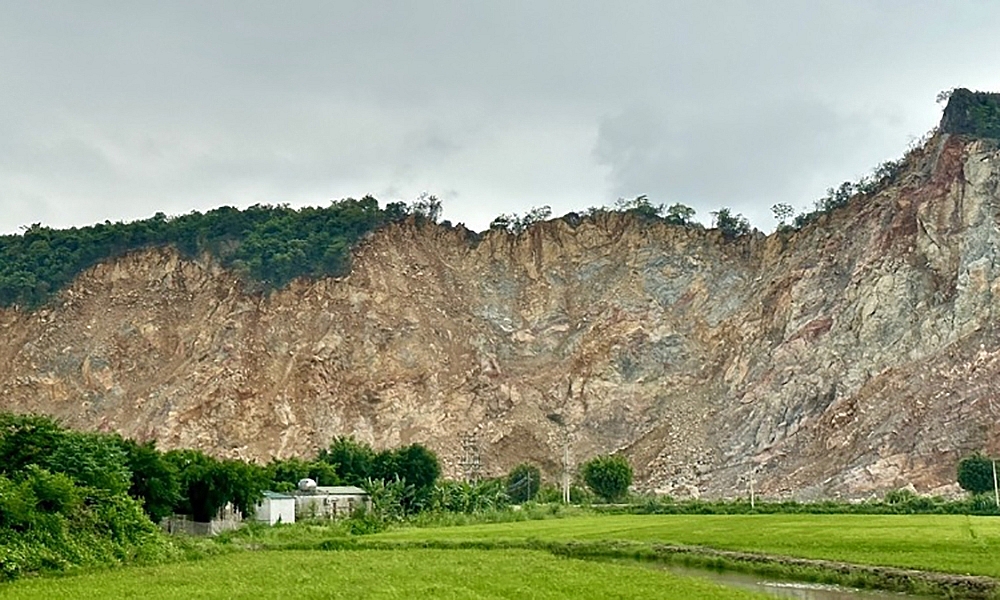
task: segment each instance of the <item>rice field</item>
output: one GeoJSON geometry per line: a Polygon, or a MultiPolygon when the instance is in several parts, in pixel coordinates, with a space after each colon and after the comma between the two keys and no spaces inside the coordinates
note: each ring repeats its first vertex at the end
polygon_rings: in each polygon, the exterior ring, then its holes
{"type": "Polygon", "coordinates": [[[225,599],[335,599],[408,600],[425,598],[444,599],[592,599],[597,600],[647,598],[687,600],[754,600],[765,596],[638,566],[574,560],[534,551],[429,550],[302,551],[239,552],[195,561],[152,567],[135,567],[74,576],[26,580],[0,585],[0,598],[52,600],[92,598],[114,598],[152,600],[225,599]]]}
{"type": "Polygon", "coordinates": [[[0,599],[136,598],[144,600],[202,598],[370,598],[375,599],[414,598],[474,599],[636,598],[693,599],[762,598],[749,592],[622,561],[590,561],[561,557],[527,543],[516,549],[517,542],[621,541],[689,545],[743,551],[1000,578],[1000,518],[921,515],[588,515],[557,519],[446,527],[403,528],[372,536],[347,537],[342,527],[303,525],[253,530],[227,545],[202,544],[231,550],[221,555],[165,565],[121,568],[68,576],[27,579],[0,585],[0,599]],[[461,542],[476,542],[477,548],[455,549],[461,542]],[[428,542],[442,542],[437,549],[420,547],[428,542]]]}
{"type": "Polygon", "coordinates": [[[985,575],[1000,578],[1000,517],[973,517],[957,515],[823,515],[773,514],[769,515],[626,515],[592,516],[457,527],[402,529],[370,537],[374,539],[407,541],[424,540],[472,540],[535,539],[549,541],[586,540],[622,540],[705,546],[720,549],[748,551],[790,556],[964,574],[985,575]]]}

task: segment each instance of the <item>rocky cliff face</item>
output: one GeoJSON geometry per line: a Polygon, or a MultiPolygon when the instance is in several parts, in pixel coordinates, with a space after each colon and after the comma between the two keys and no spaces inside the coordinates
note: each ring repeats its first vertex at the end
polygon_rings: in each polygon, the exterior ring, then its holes
{"type": "Polygon", "coordinates": [[[186,262],[169,249],[137,253],[93,268],[44,311],[0,310],[0,396],[6,409],[52,413],[76,427],[112,430],[170,447],[198,447],[220,455],[258,459],[312,453],[336,435],[352,434],[379,447],[422,441],[439,453],[449,475],[460,475],[461,436],[475,433],[485,474],[499,474],[522,460],[536,461],[552,476],[560,472],[565,442],[574,463],[599,452],[620,451],[631,457],[640,486],[672,493],[732,496],[744,493],[749,472],[763,493],[795,497],[856,496],[911,484],[923,492],[951,484],[959,455],[977,448],[1000,454],[1000,294],[1000,155],[994,145],[941,134],[912,156],[902,177],[877,196],[860,199],[798,232],[725,241],[719,233],[641,222],[618,213],[576,223],[559,220],[538,224],[519,236],[493,231],[476,241],[463,230],[401,223],[378,232],[356,249],[353,272],[345,278],[298,283],[268,296],[247,293],[233,276],[208,262],[186,262]]]}

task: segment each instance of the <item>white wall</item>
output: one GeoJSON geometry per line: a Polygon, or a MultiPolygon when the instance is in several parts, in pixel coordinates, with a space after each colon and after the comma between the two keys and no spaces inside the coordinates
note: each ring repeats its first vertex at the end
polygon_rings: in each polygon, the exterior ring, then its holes
{"type": "Polygon", "coordinates": [[[295,522],[295,500],[292,498],[282,499],[266,498],[258,506],[255,515],[255,519],[260,522],[265,522],[271,525],[278,523],[289,524],[295,522]]]}

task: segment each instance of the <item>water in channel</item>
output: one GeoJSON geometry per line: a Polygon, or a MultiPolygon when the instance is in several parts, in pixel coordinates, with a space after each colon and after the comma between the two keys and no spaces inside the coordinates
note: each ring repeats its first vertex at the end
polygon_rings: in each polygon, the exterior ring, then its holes
{"type": "Polygon", "coordinates": [[[719,584],[767,594],[777,598],[786,598],[803,600],[927,600],[923,597],[889,592],[856,589],[832,585],[798,582],[769,580],[763,577],[729,571],[718,571],[670,565],[658,564],[657,567],[678,575],[706,579],[719,584]]]}

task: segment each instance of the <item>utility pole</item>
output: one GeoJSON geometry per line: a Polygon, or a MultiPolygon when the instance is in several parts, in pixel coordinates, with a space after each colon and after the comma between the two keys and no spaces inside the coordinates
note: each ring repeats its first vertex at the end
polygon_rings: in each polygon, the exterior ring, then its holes
{"type": "Polygon", "coordinates": [[[570,431],[569,427],[563,417],[560,413],[551,413],[545,416],[550,421],[560,427],[563,433],[564,439],[563,466],[562,490],[563,494],[563,503],[570,504],[570,477],[569,454],[570,431]]]}
{"type": "Polygon", "coordinates": [[[564,461],[563,478],[563,500],[565,504],[570,504],[570,484],[569,461],[569,437],[567,432],[564,443],[564,456],[563,463],[564,461]]]}
{"type": "Polygon", "coordinates": [[[995,494],[995,498],[996,506],[1000,509],[1000,487],[998,487],[998,481],[996,463],[995,458],[992,462],[993,470],[994,488],[995,494]]]}
{"type": "Polygon", "coordinates": [[[749,473],[749,487],[751,508],[754,509],[755,507],[754,482],[753,470],[751,469],[749,473]]]}

